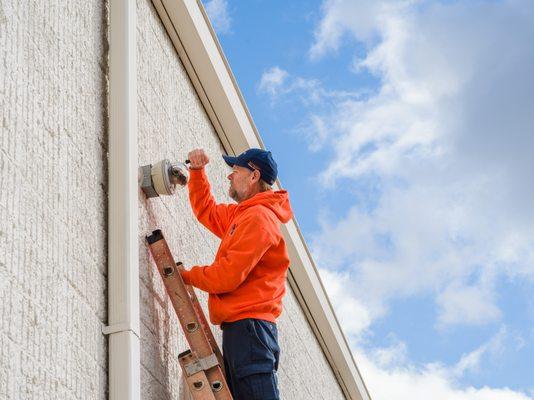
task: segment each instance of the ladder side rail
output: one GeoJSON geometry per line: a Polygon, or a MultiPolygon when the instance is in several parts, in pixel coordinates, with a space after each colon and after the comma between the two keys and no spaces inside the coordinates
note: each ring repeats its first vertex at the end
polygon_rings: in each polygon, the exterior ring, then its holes
{"type": "MultiPolygon", "coordinates": [[[[195,291],[193,287],[189,285],[185,285],[187,291],[188,291],[193,307],[195,310],[202,327],[212,348],[212,349],[215,354],[224,373],[224,362],[222,354],[218,345],[208,322],[203,311],[195,291]]],[[[182,263],[178,262],[176,265],[180,270],[184,268],[182,263]]]]}
{"type": "Polygon", "coordinates": [[[149,246],[167,291],[177,315],[189,345],[196,353],[199,358],[208,357],[212,352],[212,348],[205,334],[203,329],[199,329],[200,325],[197,315],[184,284],[180,274],[178,272],[169,250],[167,243],[163,240],[159,240],[149,246]]]}

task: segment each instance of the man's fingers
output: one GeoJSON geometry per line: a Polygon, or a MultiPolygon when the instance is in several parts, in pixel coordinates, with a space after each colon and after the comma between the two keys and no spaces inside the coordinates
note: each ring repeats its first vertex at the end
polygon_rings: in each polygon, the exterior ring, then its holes
{"type": "Polygon", "coordinates": [[[190,168],[194,169],[198,169],[202,168],[207,164],[209,163],[209,159],[203,149],[196,149],[191,151],[188,155],[188,159],[190,160],[190,168]]]}

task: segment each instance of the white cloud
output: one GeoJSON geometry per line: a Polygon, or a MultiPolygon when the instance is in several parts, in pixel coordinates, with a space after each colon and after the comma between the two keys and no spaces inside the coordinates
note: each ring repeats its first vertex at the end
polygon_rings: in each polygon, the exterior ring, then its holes
{"type": "Polygon", "coordinates": [[[507,338],[508,334],[506,327],[501,326],[500,330],[488,341],[469,353],[463,355],[456,365],[452,369],[451,374],[455,376],[461,376],[468,372],[478,372],[483,359],[489,357],[495,357],[498,355],[503,353],[504,349],[504,343],[507,338]]]}
{"type": "Polygon", "coordinates": [[[468,386],[460,383],[466,374],[478,373],[488,368],[489,363],[499,363],[498,358],[504,351],[505,347],[509,346],[518,339],[508,332],[506,326],[501,326],[497,333],[484,343],[469,353],[462,355],[458,362],[449,366],[436,362],[432,362],[420,365],[415,365],[409,361],[409,350],[405,343],[390,335],[391,345],[385,347],[363,348],[353,344],[353,351],[361,373],[372,398],[376,400],[391,400],[418,399],[425,400],[429,398],[440,400],[524,400],[532,398],[526,394],[509,388],[478,387],[468,386]]]}
{"type": "Polygon", "coordinates": [[[309,147],[310,151],[314,152],[318,151],[322,148],[329,137],[328,129],[325,123],[322,118],[318,115],[314,115],[312,114],[309,119],[309,123],[304,126],[302,130],[309,141],[309,147]]]}
{"type": "Polygon", "coordinates": [[[372,356],[372,362],[378,367],[382,369],[396,369],[408,363],[408,351],[407,347],[405,343],[393,337],[394,343],[387,347],[379,348],[375,348],[367,352],[368,356],[370,353],[372,356]]]}
{"type": "Polygon", "coordinates": [[[332,272],[327,270],[320,270],[321,277],[341,323],[352,345],[357,362],[372,398],[376,400],[404,400],[405,398],[427,400],[432,393],[432,400],[528,400],[528,395],[505,388],[498,389],[489,387],[462,387],[457,381],[466,373],[479,371],[481,363],[488,360],[488,357],[495,357],[503,351],[508,330],[503,327],[491,338],[473,351],[463,355],[457,363],[449,367],[436,363],[430,363],[419,367],[409,363],[407,345],[393,336],[391,346],[379,348],[365,349],[358,347],[362,337],[369,329],[371,320],[368,308],[353,296],[351,288],[352,279],[348,274],[332,272]]]}
{"type": "Polygon", "coordinates": [[[442,326],[464,323],[482,324],[500,319],[501,314],[500,310],[496,307],[493,290],[483,285],[474,285],[472,286],[462,285],[455,282],[438,295],[437,302],[442,309],[437,323],[442,326]]]}
{"type": "Polygon", "coordinates": [[[320,81],[316,79],[309,79],[297,76],[291,76],[287,71],[282,69],[277,66],[273,66],[262,74],[258,88],[258,92],[268,94],[271,98],[271,100],[281,102],[289,100],[294,102],[294,98],[289,98],[289,94],[296,96],[300,103],[308,107],[319,106],[324,107],[326,103],[335,103],[351,99],[356,99],[367,93],[365,90],[353,91],[328,90],[324,88],[320,81]]]}
{"type": "Polygon", "coordinates": [[[332,0],[328,0],[323,3],[323,9],[324,15],[320,23],[315,32],[315,42],[310,50],[310,57],[313,59],[319,59],[329,52],[338,50],[342,41],[347,35],[351,35],[366,43],[371,43],[377,36],[381,32],[379,28],[384,14],[401,14],[404,8],[414,1],[388,1],[360,0],[356,1],[332,0]]]}
{"type": "Polygon", "coordinates": [[[351,282],[346,274],[341,274],[325,270],[320,270],[321,278],[338,317],[346,335],[353,338],[358,336],[369,327],[371,320],[369,313],[365,306],[349,293],[351,292],[347,290],[347,282],[351,282]]]}
{"type": "Polygon", "coordinates": [[[293,103],[297,102],[310,110],[307,117],[296,129],[297,133],[305,137],[309,142],[308,147],[310,151],[315,152],[321,150],[330,138],[329,126],[325,122],[319,112],[324,114],[325,110],[333,107],[340,102],[352,99],[357,99],[367,94],[367,90],[354,91],[326,90],[318,79],[308,79],[298,76],[291,76],[287,71],[282,69],[277,66],[273,66],[262,74],[258,88],[258,92],[269,96],[272,105],[280,106],[286,102],[293,103]],[[318,111],[314,110],[316,107],[318,111]]]}
{"type": "Polygon", "coordinates": [[[205,8],[207,13],[214,28],[218,34],[225,34],[231,32],[231,19],[229,15],[228,8],[228,4],[226,0],[211,0],[205,4],[205,8]]]}
{"type": "Polygon", "coordinates": [[[534,3],[525,1],[481,2],[476,3],[411,1],[402,2],[337,0],[324,2],[324,15],[309,53],[316,60],[339,48],[346,36],[363,43],[369,49],[364,59],[355,61],[356,65],[380,77],[381,87],[376,94],[363,99],[344,99],[337,102],[333,112],[320,115],[320,130],[330,132],[320,143],[332,146],[334,156],[321,177],[327,190],[334,190],[341,179],[358,185],[373,176],[379,192],[371,208],[357,204],[342,218],[325,218],[312,246],[319,265],[325,268],[343,268],[351,278],[350,293],[368,309],[371,321],[383,315],[392,298],[432,293],[439,307],[438,324],[442,327],[453,324],[482,324],[498,320],[501,314],[496,301],[495,283],[504,277],[519,277],[534,280],[534,160],[531,153],[534,146],[534,75],[534,49],[529,38],[534,37],[534,3]]]}
{"type": "Polygon", "coordinates": [[[283,70],[276,66],[274,66],[268,70],[263,73],[260,82],[259,87],[259,91],[267,93],[275,97],[280,90],[285,90],[284,83],[288,75],[287,71],[283,70]]]}
{"type": "Polygon", "coordinates": [[[477,388],[460,386],[454,378],[454,374],[448,369],[438,364],[429,364],[419,368],[412,365],[386,367],[380,362],[376,360],[377,354],[373,352],[369,353],[356,350],[358,364],[371,396],[374,400],[403,400],[407,399],[420,400],[426,400],[430,397],[434,400],[527,400],[531,398],[525,394],[506,388],[499,389],[488,387],[477,388]]]}

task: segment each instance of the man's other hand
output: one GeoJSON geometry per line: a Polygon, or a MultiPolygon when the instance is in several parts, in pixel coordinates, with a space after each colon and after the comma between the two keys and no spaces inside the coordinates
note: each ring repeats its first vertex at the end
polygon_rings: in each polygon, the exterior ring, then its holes
{"type": "Polygon", "coordinates": [[[189,152],[188,157],[188,158],[190,162],[190,169],[202,169],[206,165],[209,163],[209,159],[203,149],[196,149],[189,152]]]}

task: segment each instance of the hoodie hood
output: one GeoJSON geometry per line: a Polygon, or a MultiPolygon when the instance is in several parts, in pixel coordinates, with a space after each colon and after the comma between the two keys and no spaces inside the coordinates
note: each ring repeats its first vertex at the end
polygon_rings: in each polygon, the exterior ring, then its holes
{"type": "Polygon", "coordinates": [[[292,218],[293,214],[290,203],[288,192],[285,190],[275,191],[269,190],[264,192],[258,193],[249,199],[242,202],[238,205],[238,209],[245,209],[252,206],[259,205],[263,205],[272,211],[277,217],[280,222],[285,224],[292,218]]]}

